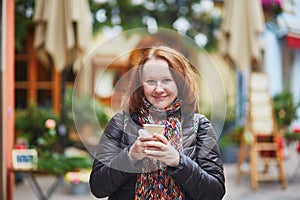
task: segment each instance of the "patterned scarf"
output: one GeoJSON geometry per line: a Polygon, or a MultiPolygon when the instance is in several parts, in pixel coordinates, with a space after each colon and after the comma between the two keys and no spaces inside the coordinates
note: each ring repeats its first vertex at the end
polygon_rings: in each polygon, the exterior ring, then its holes
{"type": "MultiPolygon", "coordinates": [[[[170,175],[167,169],[165,164],[161,162],[147,158],[143,160],[145,166],[142,173],[138,174],[135,189],[135,200],[166,200],[170,199],[175,200],[180,200],[184,198],[184,193],[180,189],[178,184],[170,175]]],[[[141,109],[139,116],[139,121],[143,124],[165,124],[164,136],[165,136],[172,146],[180,152],[183,150],[182,137],[181,125],[180,116],[180,102],[176,99],[170,106],[164,109],[160,109],[154,108],[147,100],[143,100],[147,109],[141,109]]]]}

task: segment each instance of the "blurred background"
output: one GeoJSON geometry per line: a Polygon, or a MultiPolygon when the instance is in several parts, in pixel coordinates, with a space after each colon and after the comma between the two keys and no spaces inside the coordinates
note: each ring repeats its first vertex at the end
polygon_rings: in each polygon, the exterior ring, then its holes
{"type": "Polygon", "coordinates": [[[300,85],[298,79],[300,72],[300,0],[124,0],[1,0],[0,106],[0,140],[1,144],[0,159],[0,199],[24,199],[23,193],[30,193],[27,198],[49,199],[53,194],[53,199],[93,198],[89,192],[87,182],[92,163],[92,156],[101,136],[103,129],[113,114],[119,110],[123,92],[125,91],[130,69],[134,63],[130,63],[131,50],[157,44],[166,44],[182,52],[199,70],[201,74],[200,111],[211,120],[216,130],[228,180],[227,199],[239,199],[257,188],[257,181],[254,168],[262,161],[254,161],[250,154],[254,146],[260,142],[253,127],[254,121],[251,116],[252,97],[250,80],[254,72],[262,73],[266,79],[255,79],[257,87],[265,86],[268,102],[272,109],[272,130],[269,134],[275,137],[267,141],[275,145],[276,149],[260,151],[257,157],[264,159],[266,151],[276,158],[275,165],[279,166],[277,173],[281,183],[266,185],[262,184],[262,193],[256,193],[248,199],[261,199],[258,196],[281,185],[287,190],[278,190],[274,195],[283,199],[299,199],[296,193],[283,191],[293,191],[299,183],[300,151],[300,107],[300,85]],[[37,153],[37,163],[28,162],[34,166],[29,168],[16,160],[20,150],[34,149],[37,153]],[[238,190],[234,183],[245,168],[249,172],[238,190]],[[49,179],[55,181],[48,191],[49,179]]]}

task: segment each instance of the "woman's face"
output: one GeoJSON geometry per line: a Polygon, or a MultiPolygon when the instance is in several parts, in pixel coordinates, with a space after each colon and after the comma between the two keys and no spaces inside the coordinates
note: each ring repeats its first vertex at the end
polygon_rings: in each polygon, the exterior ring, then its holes
{"type": "Polygon", "coordinates": [[[176,98],[178,94],[178,90],[175,82],[169,69],[168,63],[162,59],[150,59],[144,64],[142,73],[142,77],[144,94],[148,101],[155,107],[161,109],[168,107],[176,98]]]}

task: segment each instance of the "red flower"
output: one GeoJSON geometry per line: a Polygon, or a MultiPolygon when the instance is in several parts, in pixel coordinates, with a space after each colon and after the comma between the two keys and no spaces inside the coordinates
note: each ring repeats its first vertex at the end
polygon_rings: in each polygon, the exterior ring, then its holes
{"type": "Polygon", "coordinates": [[[297,152],[300,153],[300,142],[299,140],[297,148],[297,152]]]}
{"type": "Polygon", "coordinates": [[[293,126],[293,132],[296,133],[300,133],[300,126],[293,126]]]}

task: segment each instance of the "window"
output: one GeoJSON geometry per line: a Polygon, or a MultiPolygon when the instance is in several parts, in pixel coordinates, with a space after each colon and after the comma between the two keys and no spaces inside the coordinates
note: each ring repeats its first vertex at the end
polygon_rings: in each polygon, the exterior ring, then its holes
{"type": "MultiPolygon", "coordinates": [[[[15,108],[25,108],[32,102],[36,104],[41,107],[52,108],[59,114],[61,110],[62,90],[62,73],[58,72],[50,67],[43,66],[38,60],[35,54],[33,47],[33,31],[30,31],[29,37],[24,42],[24,47],[22,52],[16,52],[15,59],[15,108]]],[[[75,75],[72,69],[68,69],[66,73],[66,85],[69,84],[69,85],[73,83],[75,79],[75,75]]]]}

